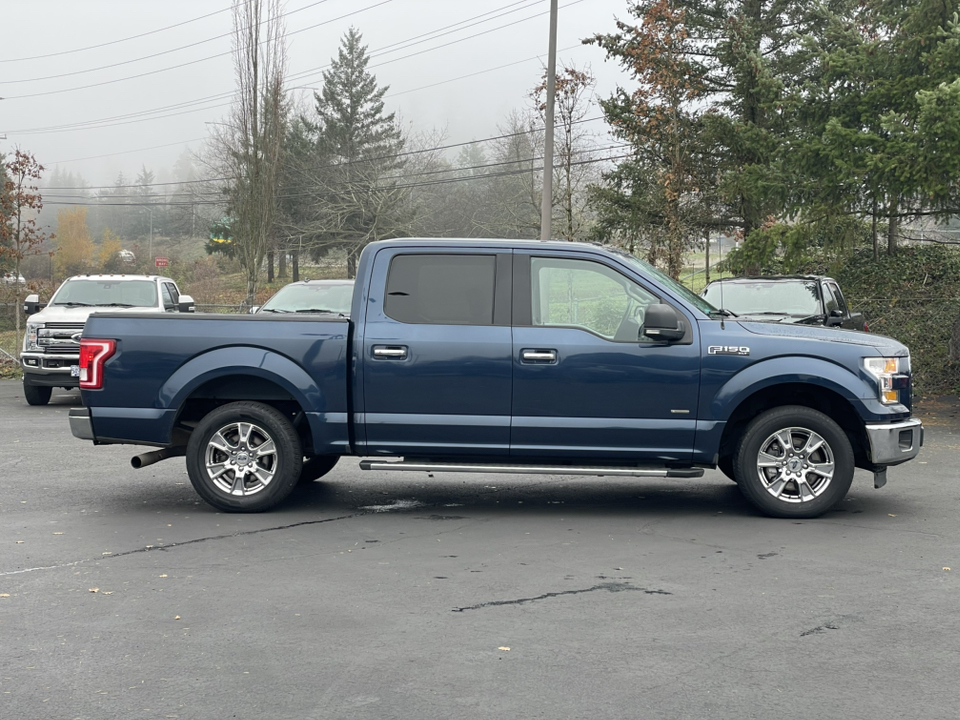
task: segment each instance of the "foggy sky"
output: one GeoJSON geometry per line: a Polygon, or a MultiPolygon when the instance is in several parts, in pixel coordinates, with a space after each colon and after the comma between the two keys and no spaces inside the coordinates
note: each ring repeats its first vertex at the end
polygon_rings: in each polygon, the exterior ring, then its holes
{"type": "MultiPolygon", "coordinates": [[[[33,153],[51,175],[54,167],[81,174],[90,186],[111,185],[121,170],[130,182],[144,165],[155,173],[157,182],[171,179],[172,164],[185,149],[199,150],[211,124],[225,119],[235,86],[230,39],[232,19],[228,0],[0,0],[0,138],[0,153],[18,148],[33,153]]],[[[549,1],[545,0],[289,0],[283,6],[288,37],[288,88],[322,86],[321,72],[338,52],[340,39],[351,25],[360,30],[371,57],[369,69],[389,90],[385,100],[388,111],[396,111],[406,130],[442,130],[449,144],[493,136],[509,111],[523,107],[547,60],[549,1]]],[[[607,98],[624,76],[597,48],[579,43],[593,33],[615,31],[614,16],[629,20],[626,0],[559,0],[558,63],[589,64],[598,81],[597,95],[607,98]]],[[[291,89],[293,95],[310,98],[311,90],[291,89]]],[[[604,132],[602,120],[590,124],[592,131],[604,132]]]]}

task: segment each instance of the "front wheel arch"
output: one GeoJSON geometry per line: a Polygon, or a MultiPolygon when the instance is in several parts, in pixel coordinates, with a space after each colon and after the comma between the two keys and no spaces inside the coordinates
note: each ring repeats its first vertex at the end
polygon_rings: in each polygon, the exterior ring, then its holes
{"type": "Polygon", "coordinates": [[[726,422],[720,441],[718,457],[734,457],[740,441],[750,422],[764,412],[786,406],[802,406],[818,411],[831,418],[843,429],[853,449],[856,467],[869,468],[869,443],[866,437],[863,420],[848,400],[832,390],[819,385],[803,383],[786,383],[761,389],[744,399],[732,412],[726,422]]]}

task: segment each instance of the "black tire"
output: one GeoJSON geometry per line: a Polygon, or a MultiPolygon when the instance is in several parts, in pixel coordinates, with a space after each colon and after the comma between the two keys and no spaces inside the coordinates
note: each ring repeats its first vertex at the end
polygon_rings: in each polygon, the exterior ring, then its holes
{"type": "Polygon", "coordinates": [[[842,499],[849,490],[854,474],[854,454],[848,437],[834,421],[821,412],[802,406],[785,406],[762,413],[747,426],[734,458],[734,470],[740,490],[750,502],[767,515],[785,518],[812,518],[820,516],[842,499]]]}
{"type": "Polygon", "coordinates": [[[299,479],[299,483],[312,483],[330,472],[340,459],[340,455],[320,455],[307,458],[304,462],[299,479]]]}
{"type": "Polygon", "coordinates": [[[289,420],[271,406],[254,402],[235,402],[217,408],[203,418],[192,433],[187,445],[186,462],[189,477],[196,491],[207,503],[224,512],[259,512],[267,510],[282,502],[296,486],[302,465],[302,451],[299,437],[289,420]]]}
{"type": "Polygon", "coordinates": [[[23,387],[25,399],[30,406],[40,406],[47,405],[51,397],[53,388],[49,386],[41,386],[29,384],[25,381],[23,387]]]}
{"type": "Polygon", "coordinates": [[[731,455],[726,455],[718,458],[717,468],[729,479],[735,483],[737,482],[734,470],[734,457],[731,455]]]}

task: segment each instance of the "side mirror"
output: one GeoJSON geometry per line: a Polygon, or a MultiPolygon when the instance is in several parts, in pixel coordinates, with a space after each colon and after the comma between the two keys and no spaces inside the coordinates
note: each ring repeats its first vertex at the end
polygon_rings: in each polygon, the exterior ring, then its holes
{"type": "Polygon", "coordinates": [[[830,311],[826,319],[826,326],[838,326],[842,324],[843,318],[843,314],[839,309],[835,309],[830,311]]]}
{"type": "Polygon", "coordinates": [[[39,303],[39,296],[36,294],[31,294],[25,297],[23,308],[25,315],[29,316],[38,312],[46,306],[39,303]]]}
{"type": "Polygon", "coordinates": [[[190,295],[179,295],[178,311],[184,313],[195,313],[195,301],[190,295]]]}
{"type": "Polygon", "coordinates": [[[249,314],[255,314],[259,311],[261,306],[252,306],[248,311],[249,314]]]}
{"type": "Polygon", "coordinates": [[[686,333],[680,316],[672,306],[663,304],[649,305],[646,309],[642,334],[654,340],[671,342],[682,340],[686,333]]]}

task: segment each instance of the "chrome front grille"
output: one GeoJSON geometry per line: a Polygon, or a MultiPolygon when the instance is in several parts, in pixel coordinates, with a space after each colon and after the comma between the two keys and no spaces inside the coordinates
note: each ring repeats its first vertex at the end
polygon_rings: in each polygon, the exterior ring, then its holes
{"type": "Polygon", "coordinates": [[[79,356],[79,337],[83,330],[83,324],[73,323],[46,323],[44,327],[40,329],[38,337],[38,344],[42,349],[44,353],[54,354],[73,355],[79,356]]]}

